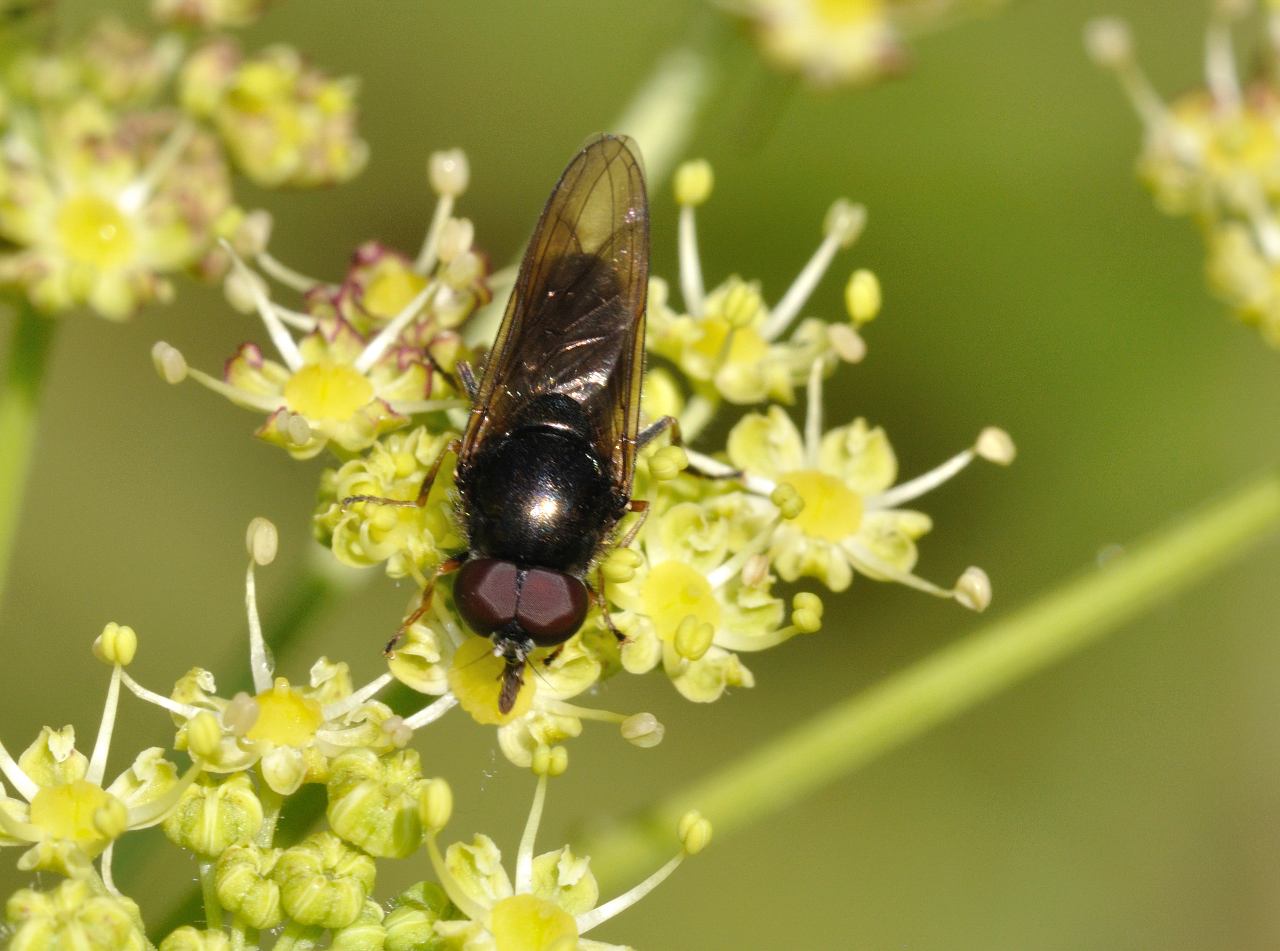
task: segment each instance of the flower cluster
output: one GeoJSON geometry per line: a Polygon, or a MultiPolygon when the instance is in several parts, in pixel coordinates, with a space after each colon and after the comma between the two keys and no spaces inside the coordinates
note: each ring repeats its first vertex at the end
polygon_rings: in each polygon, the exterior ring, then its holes
{"type": "MultiPolygon", "coordinates": [[[[279,359],[268,358],[256,344],[246,343],[226,362],[221,379],[189,367],[178,349],[162,341],[152,350],[157,370],[172,384],[190,377],[237,404],[267,415],[257,435],[281,446],[296,458],[311,458],[330,446],[342,458],[375,447],[378,437],[409,425],[414,415],[437,420],[437,430],[449,425],[445,410],[465,408],[453,371],[463,348],[458,328],[487,296],[487,260],[473,248],[473,228],[469,220],[451,217],[454,199],[466,188],[468,173],[465,157],[458,151],[431,156],[431,180],[439,195],[437,213],[416,260],[374,242],[358,247],[345,277],[335,284],[307,278],[282,265],[266,251],[265,228],[254,257],[261,269],[301,295],[301,309],[286,308],[270,299],[266,281],[229,246],[234,265],[227,281],[227,293],[235,305],[258,312],[279,359]]],[[[342,516],[335,513],[333,531],[342,531],[342,516]]]]}
{"type": "Polygon", "coordinates": [[[993,9],[1004,0],[713,0],[717,5],[749,22],[761,51],[770,63],[782,71],[796,74],[814,86],[825,88],[869,83],[902,72],[910,62],[905,43],[912,36],[941,28],[960,18],[993,9]]]}
{"type": "MultiPolygon", "coordinates": [[[[6,96],[0,106],[0,286],[22,293],[38,311],[52,315],[82,304],[108,319],[125,319],[148,302],[169,300],[173,274],[220,278],[227,260],[217,242],[253,243],[255,220],[234,201],[233,166],[260,185],[313,185],[342,181],[359,171],[366,149],[356,134],[353,82],[327,79],[283,46],[244,60],[229,39],[216,39],[188,54],[178,33],[147,34],[108,18],[96,22],[76,45],[20,49],[4,70],[6,96]]],[[[264,3],[183,1],[156,3],[160,19],[204,28],[250,22],[264,3]]]]}
{"type": "MultiPolygon", "coordinates": [[[[270,414],[260,434],[302,457],[329,446],[340,462],[322,476],[315,522],[317,537],[345,565],[383,568],[392,578],[412,578],[423,592],[388,652],[389,672],[401,683],[435,700],[420,715],[433,717],[455,703],[480,723],[497,726],[499,745],[510,761],[529,768],[540,752],[579,734],[588,720],[613,723],[634,746],[660,743],[664,727],[648,713],[613,712],[578,703],[602,681],[622,672],[642,674],[660,666],[683,697],[707,703],[755,682],[742,657],[821,628],[824,603],[809,579],[836,593],[848,588],[856,576],[899,583],[980,611],[991,600],[990,583],[980,568],[965,568],[952,585],[938,585],[916,573],[919,539],[931,529],[930,517],[908,505],[979,458],[1005,466],[1015,458],[1012,440],[999,428],[982,429],[970,446],[932,471],[902,481],[885,431],[860,418],[823,428],[823,382],[840,367],[865,358],[863,331],[881,310],[881,288],[872,271],[855,268],[844,288],[845,320],[834,324],[801,313],[837,254],[856,240],[865,223],[865,210],[842,199],[830,207],[816,251],[781,297],[770,304],[759,282],[732,275],[708,291],[699,255],[695,211],[711,197],[714,176],[706,161],[680,166],[674,180],[679,216],[679,305],[665,280],[651,279],[647,347],[656,363],[645,379],[642,416],[649,420],[672,416],[685,441],[695,440],[719,413],[745,406],[719,455],[657,439],[639,451],[633,495],[648,502],[645,514],[626,517],[586,578],[598,600],[579,632],[557,648],[534,650],[509,710],[499,709],[505,662],[488,639],[471,635],[458,617],[446,564],[468,548],[453,486],[453,451],[468,405],[456,380],[461,359],[471,357],[460,322],[484,297],[482,259],[470,250],[471,225],[450,215],[466,175],[460,155],[435,156],[431,177],[442,202],[416,262],[383,250],[357,252],[348,278],[338,287],[294,281],[304,292],[304,311],[287,310],[268,299],[260,278],[241,267],[231,291],[255,304],[284,363],[269,361],[251,344],[230,361],[222,380],[188,369],[176,349],[161,343],[154,352],[161,375],[174,382],[189,375],[239,403],[270,414]],[[803,424],[794,423],[786,408],[804,394],[803,424]],[[308,332],[295,342],[287,324],[308,332]],[[412,379],[415,401],[401,388],[412,379]]],[[[263,253],[262,268],[287,282],[291,275],[263,253]]]]}
{"type": "Polygon", "coordinates": [[[568,762],[564,747],[540,745],[529,762],[539,780],[511,879],[501,867],[498,849],[487,835],[441,850],[437,840],[452,811],[452,793],[444,779],[425,777],[419,753],[405,747],[414,734],[454,704],[451,698],[404,718],[374,698],[393,679],[387,674],[354,689],[345,665],[321,658],[312,666],[309,686],[297,687],[274,675],[257,610],[255,569],[273,561],[278,540],[272,523],[256,518],[249,528],[246,599],[253,692],[219,697],[211,673],[198,667],[180,678],[168,697],[147,689],[125,671],[137,652],[138,637],[130,627],[107,624],[93,650],[113,671],[95,749],[86,757],[75,748],[75,730],[47,728],[16,760],[0,744],[0,769],[17,796],[0,789],[0,844],[27,846],[17,863],[20,870],[54,872],[66,879],[49,890],[21,889],[6,904],[11,948],[32,951],[72,946],[106,951],[149,947],[137,904],[117,888],[110,863],[115,841],[130,831],[161,824],[166,837],[200,862],[208,927],[180,926],[158,945],[165,950],[236,947],[280,929],[276,947],[315,946],[327,933],[334,948],[462,947],[495,951],[612,948],[579,937],[637,902],[710,841],[710,824],[694,812],[681,819],[678,855],[636,886],[602,905],[588,859],[565,848],[534,856],[534,844],[550,777],[562,774],[568,762]],[[173,747],[192,761],[182,772],[160,748],[147,749],[109,786],[103,780],[121,687],[168,712],[177,727],[173,747]],[[288,798],[307,782],[325,787],[327,827],[289,845],[278,841],[277,821],[288,798]],[[424,846],[438,881],[414,884],[385,906],[373,898],[380,858],[410,858],[424,846]]]}
{"type": "Polygon", "coordinates": [[[1208,276],[1212,288],[1245,324],[1256,326],[1267,342],[1280,348],[1280,87],[1275,66],[1280,60],[1280,7],[1271,4],[1266,16],[1263,65],[1249,78],[1243,78],[1237,63],[1231,33],[1236,21],[1249,14],[1250,3],[1215,2],[1206,33],[1205,84],[1166,103],[1138,66],[1128,26],[1116,19],[1098,19],[1087,26],[1084,42],[1095,60],[1115,73],[1144,126],[1144,142],[1137,169],[1160,209],[1169,214],[1190,217],[1200,228],[1206,247],[1208,276]]]}

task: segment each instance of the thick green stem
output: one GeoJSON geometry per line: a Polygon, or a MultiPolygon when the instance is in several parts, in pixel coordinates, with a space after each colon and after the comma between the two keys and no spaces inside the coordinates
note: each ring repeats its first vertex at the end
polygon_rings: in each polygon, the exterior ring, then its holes
{"type": "Polygon", "coordinates": [[[5,377],[0,383],[0,597],[2,597],[17,526],[20,518],[26,478],[35,441],[41,384],[51,350],[57,322],[38,313],[25,300],[13,304],[14,321],[5,377]]]}
{"type": "Polygon", "coordinates": [[[1246,552],[1257,541],[1280,531],[1280,475],[1271,474],[1138,544],[1125,555],[1058,588],[1028,606],[981,629],[792,730],[731,765],[661,801],[645,812],[584,842],[583,850],[605,877],[600,883],[606,890],[657,865],[676,849],[677,820],[689,809],[699,808],[711,821],[718,835],[732,832],[779,811],[827,783],[849,773],[1108,634],[1163,599],[1179,593],[1246,552]]]}
{"type": "Polygon", "coordinates": [[[215,868],[213,862],[202,861],[199,865],[199,878],[204,908],[204,919],[210,929],[220,928],[222,924],[222,907],[218,898],[215,885],[215,868]]]}

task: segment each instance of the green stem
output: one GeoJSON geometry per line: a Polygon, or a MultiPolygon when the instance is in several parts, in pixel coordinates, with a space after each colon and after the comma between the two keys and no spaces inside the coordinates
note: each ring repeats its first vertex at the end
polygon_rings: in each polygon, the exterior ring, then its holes
{"type": "Polygon", "coordinates": [[[200,861],[199,866],[199,875],[204,907],[204,919],[209,929],[217,929],[222,927],[222,907],[218,899],[215,884],[215,868],[212,862],[200,861]]]}
{"type": "Polygon", "coordinates": [[[1160,601],[1177,594],[1240,556],[1253,544],[1280,531],[1280,475],[1272,473],[1145,540],[1116,561],[1064,584],[1023,609],[988,625],[790,731],[729,766],[663,800],[630,820],[586,839],[582,850],[609,879],[600,882],[606,889],[652,868],[676,850],[676,823],[687,810],[698,808],[711,820],[717,835],[732,832],[785,808],[820,787],[851,772],[1110,633],[1160,601]]]}
{"type": "Polygon", "coordinates": [[[57,321],[40,314],[24,301],[14,303],[14,321],[5,377],[0,383],[0,519],[0,597],[2,597],[17,526],[20,518],[26,478],[35,441],[41,385],[51,351],[57,321]]]}

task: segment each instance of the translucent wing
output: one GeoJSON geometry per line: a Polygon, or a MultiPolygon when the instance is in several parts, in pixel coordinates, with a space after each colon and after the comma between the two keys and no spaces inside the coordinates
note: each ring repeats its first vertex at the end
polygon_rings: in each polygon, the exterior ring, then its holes
{"type": "Polygon", "coordinates": [[[530,401],[546,393],[571,397],[585,412],[591,437],[602,459],[610,461],[615,485],[628,494],[631,487],[639,411],[649,247],[647,202],[641,160],[633,142],[626,137],[602,135],[589,142],[567,167],[549,198],[525,255],[510,302],[482,374],[459,460],[465,464],[483,440],[508,431],[530,401]]]}

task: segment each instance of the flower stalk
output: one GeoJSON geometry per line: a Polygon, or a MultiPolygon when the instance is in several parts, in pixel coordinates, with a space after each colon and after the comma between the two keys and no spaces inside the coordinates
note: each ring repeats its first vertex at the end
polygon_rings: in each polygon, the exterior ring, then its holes
{"type": "Polygon", "coordinates": [[[1024,608],[977,631],[806,722],[718,772],[663,799],[648,810],[586,839],[581,846],[609,875],[624,881],[664,856],[670,826],[695,802],[721,832],[738,830],[779,811],[826,784],[851,773],[1120,628],[1162,600],[1173,597],[1248,552],[1257,543],[1280,532],[1280,472],[1272,472],[1133,546],[1126,555],[1064,584],[1024,608]]]}
{"type": "Polygon", "coordinates": [[[5,448],[0,453],[0,600],[4,593],[10,557],[22,506],[26,478],[35,442],[41,386],[53,344],[56,322],[41,315],[24,299],[13,303],[13,324],[4,380],[0,380],[0,445],[5,448]]]}

